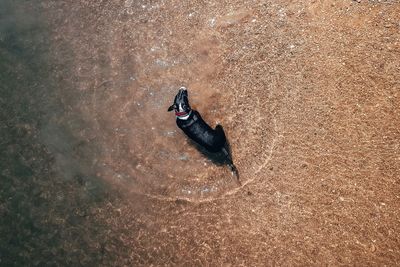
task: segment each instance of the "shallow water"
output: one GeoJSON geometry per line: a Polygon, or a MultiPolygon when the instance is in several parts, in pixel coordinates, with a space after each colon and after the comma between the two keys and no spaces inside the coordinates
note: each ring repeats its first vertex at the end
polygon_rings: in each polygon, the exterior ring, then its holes
{"type": "Polygon", "coordinates": [[[84,266],[179,265],[241,265],[252,266],[275,265],[324,265],[328,262],[337,265],[394,265],[398,260],[399,197],[398,176],[399,104],[398,23],[399,5],[392,1],[343,1],[339,3],[290,1],[119,1],[4,1],[0,6],[0,265],[9,266],[51,265],[84,266]],[[174,115],[165,111],[181,85],[189,86],[191,103],[213,127],[219,120],[228,134],[235,163],[239,169],[242,186],[237,185],[226,167],[217,165],[193,146],[175,125],[174,115]]]}
{"type": "Polygon", "coordinates": [[[226,84],[218,77],[226,70],[221,59],[228,51],[220,34],[222,28],[239,23],[247,23],[252,13],[247,10],[239,10],[217,18],[211,16],[202,20],[193,13],[187,14],[188,23],[194,24],[191,30],[184,29],[187,25],[180,30],[172,16],[163,16],[166,6],[162,3],[142,6],[126,0],[117,16],[110,20],[106,16],[94,25],[87,25],[90,21],[81,21],[79,25],[70,22],[60,25],[55,34],[55,54],[60,47],[69,47],[65,53],[73,56],[69,65],[72,79],[67,78],[69,86],[59,91],[60,100],[70,108],[68,115],[54,120],[59,124],[69,125],[71,120],[81,119],[84,124],[72,130],[78,139],[87,144],[80,149],[97,147],[94,155],[92,149],[83,153],[98,177],[113,184],[119,184],[129,191],[167,200],[178,198],[195,201],[208,200],[236,192],[240,189],[226,166],[217,165],[197,149],[176,126],[174,114],[166,112],[180,86],[188,86],[191,105],[200,112],[205,120],[213,127],[219,122],[223,125],[231,143],[235,163],[239,168],[242,184],[249,182],[255,172],[259,172],[271,156],[275,132],[273,118],[268,107],[261,107],[257,96],[248,88],[226,84]],[[260,124],[270,125],[270,132],[261,132],[260,124]],[[126,26],[118,27],[121,20],[126,26]],[[141,15],[146,22],[141,24],[141,15]],[[80,26],[82,33],[76,32],[80,26]]]}
{"type": "MultiPolygon", "coordinates": [[[[234,160],[240,170],[242,183],[249,182],[253,174],[263,168],[271,155],[275,132],[273,119],[268,107],[261,107],[257,96],[252,94],[251,88],[240,88],[223,84],[218,77],[224,70],[221,58],[226,51],[219,32],[220,28],[243,22],[251,16],[250,12],[241,10],[216,20],[215,25],[207,19],[198,24],[190,31],[181,31],[171,32],[166,25],[173,22],[173,18],[162,18],[150,20],[143,24],[131,19],[132,14],[144,13],[144,17],[160,16],[163,4],[148,6],[136,6],[130,1],[126,1],[119,14],[127,25],[123,28],[114,25],[119,19],[109,22],[110,26],[104,27],[100,22],[95,33],[88,33],[95,43],[101,43],[101,47],[92,47],[79,38],[68,44],[75,56],[71,67],[72,75],[77,78],[71,83],[78,88],[68,88],[60,94],[62,101],[71,106],[71,116],[81,118],[85,121],[85,129],[79,129],[79,138],[90,144],[94,144],[101,151],[95,155],[87,155],[93,159],[93,167],[99,177],[113,184],[119,184],[129,191],[167,200],[182,199],[193,201],[209,200],[236,192],[240,189],[226,166],[216,164],[196,148],[176,126],[174,114],[166,112],[179,87],[184,86],[189,87],[189,96],[192,107],[200,112],[205,120],[213,127],[219,122],[224,126],[232,146],[234,160]],[[260,123],[270,125],[270,132],[261,132],[260,123]]],[[[76,30],[71,22],[62,26],[56,33],[56,39],[59,33],[74,35],[76,30]]],[[[65,117],[60,123],[68,124],[69,117],[65,117]]]]}
{"type": "MultiPolygon", "coordinates": [[[[261,106],[257,94],[239,84],[228,84],[220,75],[230,75],[222,58],[231,52],[221,34],[221,30],[251,20],[252,11],[244,9],[230,12],[221,17],[199,15],[194,12],[186,14],[187,21],[174,20],[171,10],[162,2],[151,5],[139,5],[131,1],[125,1],[122,5],[114,4],[112,14],[106,13],[107,8],[102,8],[103,16],[93,22],[90,11],[84,7],[69,11],[53,2],[42,2],[43,11],[53,15],[49,20],[29,24],[49,23],[49,30],[40,32],[36,38],[47,40],[48,51],[40,58],[51,71],[38,78],[42,90],[40,98],[34,100],[30,108],[42,110],[43,114],[38,136],[55,157],[54,170],[67,180],[83,177],[92,183],[103,182],[136,193],[163,200],[183,199],[195,202],[214,199],[238,192],[241,188],[226,166],[218,164],[198,149],[176,126],[174,114],[166,112],[179,87],[184,86],[189,88],[190,103],[213,128],[218,122],[223,125],[231,145],[234,161],[239,170],[242,184],[246,184],[254,179],[254,174],[261,171],[271,156],[276,135],[275,122],[269,107],[261,106]],[[260,125],[269,125],[269,131],[262,130],[260,125]],[[183,23],[182,28],[174,23],[183,23]]],[[[267,98],[269,93],[266,87],[267,98]]]]}

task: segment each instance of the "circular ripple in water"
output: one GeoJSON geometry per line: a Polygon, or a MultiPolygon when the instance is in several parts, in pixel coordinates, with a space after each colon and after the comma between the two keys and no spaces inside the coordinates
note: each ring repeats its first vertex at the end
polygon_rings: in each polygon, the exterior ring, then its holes
{"type": "MultiPolygon", "coordinates": [[[[101,109],[96,108],[95,120],[100,126],[102,139],[100,145],[103,151],[99,167],[101,175],[110,181],[120,183],[130,191],[143,194],[162,199],[185,199],[191,201],[200,201],[218,198],[238,190],[238,184],[226,165],[218,165],[198,150],[194,144],[187,138],[175,124],[174,114],[166,111],[168,107],[172,102],[178,87],[162,87],[157,89],[143,88],[134,83],[127,89],[120,88],[120,92],[115,96],[119,89],[108,90],[112,95],[106,93],[98,94],[96,100],[101,109]]],[[[211,91],[202,90],[195,85],[189,95],[193,106],[198,107],[205,120],[215,127],[215,121],[221,121],[224,126],[230,140],[234,158],[241,175],[241,182],[245,184],[252,181],[257,173],[263,168],[271,156],[275,130],[272,117],[269,112],[265,112],[259,102],[241,101],[253,97],[246,91],[227,93],[224,97],[217,90],[211,91]],[[237,110],[227,110],[232,106],[237,106],[237,110]]]]}

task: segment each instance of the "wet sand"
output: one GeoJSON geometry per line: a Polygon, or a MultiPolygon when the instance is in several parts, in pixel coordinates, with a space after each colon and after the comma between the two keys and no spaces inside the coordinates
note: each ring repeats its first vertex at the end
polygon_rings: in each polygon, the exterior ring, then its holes
{"type": "MultiPolygon", "coordinates": [[[[1,55],[10,64],[0,66],[14,77],[21,77],[27,82],[14,84],[7,80],[0,101],[10,103],[0,111],[7,127],[2,127],[3,180],[1,214],[5,218],[1,228],[5,238],[1,243],[0,265],[94,265],[98,266],[163,265],[213,266],[228,265],[260,266],[271,265],[399,265],[400,190],[399,119],[400,31],[400,4],[395,1],[353,1],[304,3],[300,1],[228,1],[212,2],[151,1],[141,2],[126,0],[97,2],[40,1],[39,7],[21,3],[8,9],[36,11],[38,15],[27,24],[37,25],[37,35],[26,35],[26,26],[19,28],[20,39],[0,39],[6,44],[12,41],[17,45],[2,46],[1,55]],[[216,165],[192,144],[176,127],[174,115],[166,112],[178,88],[183,85],[188,86],[191,103],[211,125],[222,124],[229,138],[235,163],[239,170],[242,184],[238,186],[226,166],[216,165]],[[26,50],[33,58],[26,62],[12,56],[26,50]],[[12,62],[18,62],[21,68],[12,69],[12,62]],[[19,89],[7,94],[9,88],[19,89]],[[33,69],[29,61],[37,62],[33,69]]],[[[17,19],[7,19],[11,28],[22,24],[17,19]]],[[[9,30],[0,28],[0,33],[11,37],[9,30]]]]}

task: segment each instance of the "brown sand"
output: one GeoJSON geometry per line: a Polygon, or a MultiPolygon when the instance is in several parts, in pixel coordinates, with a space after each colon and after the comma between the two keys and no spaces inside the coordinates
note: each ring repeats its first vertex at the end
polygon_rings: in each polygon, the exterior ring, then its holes
{"type": "MultiPolygon", "coordinates": [[[[231,265],[256,266],[319,265],[394,266],[400,264],[400,149],[400,22],[400,4],[396,1],[254,1],[59,1],[42,1],[43,12],[50,23],[50,52],[58,87],[56,94],[66,111],[52,117],[42,132],[41,141],[56,158],[51,168],[63,177],[70,165],[50,137],[60,134],[53,129],[65,128],[77,143],[74,150],[68,151],[78,163],[82,175],[93,176],[111,190],[99,202],[69,201],[73,210],[84,213],[83,219],[72,221],[56,207],[60,222],[52,225],[61,235],[47,256],[31,255],[46,246],[46,238],[27,258],[35,259],[35,263],[50,262],[99,266],[160,265],[210,266],[231,265]],[[242,186],[238,187],[226,167],[215,165],[194,147],[175,126],[174,116],[166,111],[180,85],[188,85],[192,104],[211,125],[221,122],[229,137],[235,162],[241,174],[242,186]]],[[[79,185],[69,183],[72,196],[79,195],[79,185]]]]}

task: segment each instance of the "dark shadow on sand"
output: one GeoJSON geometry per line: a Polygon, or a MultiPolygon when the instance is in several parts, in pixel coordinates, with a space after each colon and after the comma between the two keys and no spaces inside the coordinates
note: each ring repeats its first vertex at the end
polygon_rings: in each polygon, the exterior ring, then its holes
{"type": "MultiPolygon", "coordinates": [[[[207,158],[212,161],[214,165],[221,166],[229,164],[229,160],[223,152],[210,152],[189,138],[187,138],[190,144],[193,146],[207,158]]],[[[225,145],[225,149],[228,151],[229,157],[233,160],[231,152],[231,148],[228,138],[227,141],[225,145]]]]}

